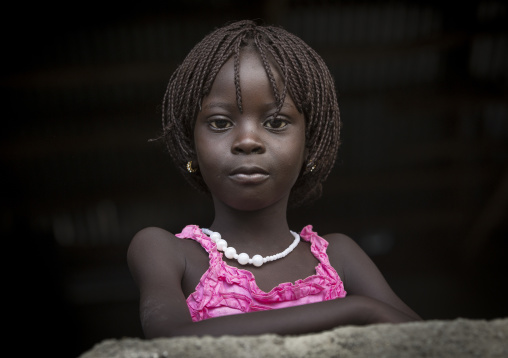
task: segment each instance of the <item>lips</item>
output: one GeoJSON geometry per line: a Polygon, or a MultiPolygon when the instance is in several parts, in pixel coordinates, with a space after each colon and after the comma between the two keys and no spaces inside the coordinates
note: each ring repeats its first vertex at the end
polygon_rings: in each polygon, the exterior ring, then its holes
{"type": "Polygon", "coordinates": [[[229,173],[229,178],[236,182],[243,184],[257,184],[261,183],[266,180],[269,176],[268,172],[262,168],[255,166],[242,166],[232,170],[230,174],[229,173]]]}

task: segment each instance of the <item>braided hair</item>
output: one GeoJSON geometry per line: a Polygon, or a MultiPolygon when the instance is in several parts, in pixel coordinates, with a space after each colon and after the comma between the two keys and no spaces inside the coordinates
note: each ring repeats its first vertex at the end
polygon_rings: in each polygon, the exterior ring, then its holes
{"type": "Polygon", "coordinates": [[[333,168],[340,142],[340,119],[334,82],[328,68],[320,56],[301,39],[279,27],[259,25],[249,19],[232,23],[217,29],[209,34],[193,48],[171,77],[162,103],[163,127],[162,138],[175,164],[190,184],[204,193],[209,191],[199,171],[190,175],[186,169],[186,163],[196,157],[193,136],[195,121],[203,99],[210,91],[216,76],[226,61],[234,57],[234,84],[236,88],[238,108],[242,112],[242,101],[239,76],[240,53],[243,47],[252,46],[259,54],[268,77],[277,105],[276,116],[282,107],[286,96],[290,96],[299,111],[304,114],[306,124],[305,128],[306,146],[308,154],[307,161],[291,191],[290,204],[295,207],[321,197],[322,184],[333,168]],[[272,68],[279,70],[283,83],[283,89],[279,90],[272,68]]]}

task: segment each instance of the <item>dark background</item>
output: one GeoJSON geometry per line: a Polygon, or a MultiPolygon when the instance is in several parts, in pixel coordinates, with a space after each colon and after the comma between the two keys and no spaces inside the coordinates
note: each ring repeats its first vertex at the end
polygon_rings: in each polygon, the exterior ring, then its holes
{"type": "Polygon", "coordinates": [[[162,145],[147,142],[160,131],[160,104],[169,76],[193,45],[214,28],[229,21],[249,18],[279,24],[304,39],[324,57],[336,80],[343,123],[343,143],[337,164],[325,186],[324,197],[313,205],[289,212],[294,231],[312,223],[319,233],[342,232],[356,240],[376,262],[398,295],[426,319],[453,319],[458,317],[490,319],[506,316],[508,205],[508,60],[507,6],[505,1],[448,2],[444,1],[275,1],[191,0],[154,5],[127,1],[116,7],[85,2],[80,5],[22,4],[5,8],[2,32],[3,63],[0,82],[2,95],[0,235],[4,244],[6,314],[14,317],[14,335],[33,335],[38,350],[66,357],[79,355],[104,339],[141,336],[136,291],[125,262],[126,247],[135,232],[146,226],[160,226],[174,232],[191,223],[206,226],[211,220],[211,202],[191,189],[177,173],[162,145]]]}

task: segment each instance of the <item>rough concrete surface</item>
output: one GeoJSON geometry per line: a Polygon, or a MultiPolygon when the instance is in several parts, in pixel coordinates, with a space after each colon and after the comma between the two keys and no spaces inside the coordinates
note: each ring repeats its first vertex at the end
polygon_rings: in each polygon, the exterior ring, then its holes
{"type": "Polygon", "coordinates": [[[213,357],[303,357],[307,358],[348,357],[374,357],[378,358],[389,357],[482,357],[508,357],[508,317],[492,320],[459,319],[446,321],[438,320],[397,324],[381,324],[362,327],[341,327],[321,333],[296,336],[281,336],[270,334],[243,337],[223,336],[218,338],[210,337],[186,337],[146,340],[130,338],[115,340],[105,340],[80,356],[80,358],[118,358],[213,357]]]}

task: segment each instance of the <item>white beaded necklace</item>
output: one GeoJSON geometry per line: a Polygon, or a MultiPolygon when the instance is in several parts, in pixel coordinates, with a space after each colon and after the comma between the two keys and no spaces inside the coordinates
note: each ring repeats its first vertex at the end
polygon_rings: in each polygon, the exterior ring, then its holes
{"type": "Polygon", "coordinates": [[[218,250],[223,251],[225,256],[230,259],[236,259],[241,265],[252,264],[257,267],[263,265],[264,263],[277,260],[286,256],[293,251],[300,241],[300,237],[298,233],[291,231],[290,232],[295,238],[292,244],[287,248],[283,251],[274,255],[263,257],[260,255],[254,255],[251,259],[248,254],[244,253],[237,254],[236,249],[232,247],[227,247],[227,241],[221,238],[220,233],[209,230],[203,227],[202,232],[208,235],[212,241],[216,243],[218,250]]]}

